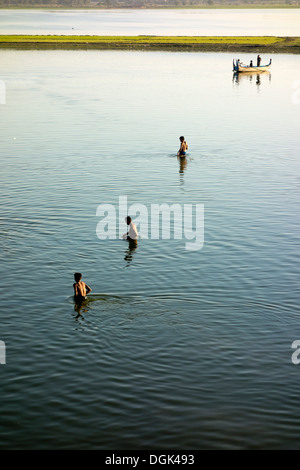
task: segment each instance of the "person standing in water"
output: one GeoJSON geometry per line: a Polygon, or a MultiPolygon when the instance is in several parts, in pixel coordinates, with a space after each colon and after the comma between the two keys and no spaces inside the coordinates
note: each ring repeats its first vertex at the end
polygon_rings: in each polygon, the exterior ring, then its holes
{"type": "Polygon", "coordinates": [[[184,136],[181,136],[179,139],[181,143],[180,148],[177,154],[179,156],[185,156],[186,154],[187,149],[188,151],[188,145],[184,138],[184,136]]]}
{"type": "Polygon", "coordinates": [[[123,239],[125,239],[135,241],[138,239],[138,234],[136,226],[132,221],[131,217],[127,216],[125,219],[126,222],[129,227],[129,229],[127,233],[123,235],[123,239]]]}
{"type": "Polygon", "coordinates": [[[86,295],[90,293],[92,290],[90,287],[81,280],[83,274],[79,273],[75,273],[74,276],[75,283],[73,284],[75,301],[80,302],[86,299],[86,295]]]}

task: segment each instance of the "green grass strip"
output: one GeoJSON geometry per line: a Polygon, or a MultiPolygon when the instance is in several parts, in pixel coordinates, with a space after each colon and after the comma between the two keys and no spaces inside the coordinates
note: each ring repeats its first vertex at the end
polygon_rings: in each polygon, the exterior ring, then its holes
{"type": "Polygon", "coordinates": [[[148,44],[204,44],[208,43],[221,44],[273,44],[281,40],[281,38],[275,37],[221,37],[199,36],[195,37],[191,36],[75,36],[53,35],[0,35],[0,42],[28,42],[51,43],[55,42],[64,43],[82,43],[84,42],[101,43],[148,44]]]}
{"type": "Polygon", "coordinates": [[[243,47],[250,48],[254,46],[271,47],[275,50],[280,49],[298,49],[300,46],[300,37],[253,36],[240,36],[236,37],[232,36],[89,36],[45,35],[0,35],[0,47],[8,46],[29,45],[54,45],[61,46],[76,45],[80,46],[89,45],[103,47],[118,48],[122,47],[129,48],[149,48],[154,47],[181,48],[185,46],[201,50],[201,46],[216,46],[216,49],[226,50],[226,47],[238,46],[243,47]]]}

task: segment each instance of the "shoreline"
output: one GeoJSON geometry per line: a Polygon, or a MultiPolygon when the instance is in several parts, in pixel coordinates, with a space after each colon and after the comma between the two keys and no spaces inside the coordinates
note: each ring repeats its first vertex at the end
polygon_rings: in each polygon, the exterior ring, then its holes
{"type": "Polygon", "coordinates": [[[230,4],[225,5],[223,4],[202,5],[170,6],[165,5],[163,6],[156,5],[156,6],[133,7],[125,6],[114,7],[93,5],[79,6],[74,6],[74,7],[62,5],[28,5],[25,7],[21,5],[0,5],[0,10],[33,10],[31,9],[46,10],[50,9],[53,10],[125,10],[154,10],[152,9],[161,10],[188,10],[195,9],[193,10],[214,9],[264,9],[300,9],[300,4],[284,4],[280,3],[276,4],[271,4],[259,3],[257,4],[238,4],[234,5],[230,4]]]}
{"type": "Polygon", "coordinates": [[[95,49],[104,50],[115,49],[113,50],[172,51],[211,52],[258,52],[287,53],[300,54],[300,37],[252,36],[241,36],[237,37],[231,36],[75,36],[53,35],[0,35],[0,49],[50,49],[95,49]]]}

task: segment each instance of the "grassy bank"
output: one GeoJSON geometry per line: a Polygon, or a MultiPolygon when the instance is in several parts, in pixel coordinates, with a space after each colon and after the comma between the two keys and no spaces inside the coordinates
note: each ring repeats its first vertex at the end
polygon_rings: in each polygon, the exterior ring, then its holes
{"type": "Polygon", "coordinates": [[[92,48],[99,49],[170,50],[213,51],[242,51],[279,52],[300,53],[300,37],[250,36],[242,36],[238,37],[228,36],[151,36],[78,36],[44,35],[0,35],[0,48],[28,49],[43,49],[47,48],[55,49],[59,48],[64,49],[88,49],[92,48]]]}

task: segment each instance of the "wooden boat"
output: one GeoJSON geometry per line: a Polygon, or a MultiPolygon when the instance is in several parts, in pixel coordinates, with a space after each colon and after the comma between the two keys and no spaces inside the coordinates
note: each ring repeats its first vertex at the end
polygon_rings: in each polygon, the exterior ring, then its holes
{"type": "Polygon", "coordinates": [[[257,66],[248,66],[243,64],[238,60],[236,60],[236,63],[233,59],[233,71],[236,72],[263,72],[269,70],[271,66],[272,60],[271,58],[269,64],[265,65],[257,66]]]}

